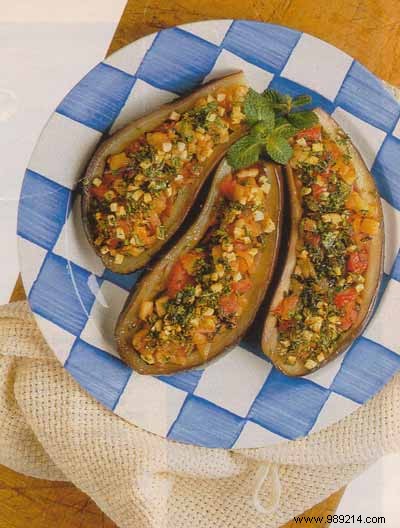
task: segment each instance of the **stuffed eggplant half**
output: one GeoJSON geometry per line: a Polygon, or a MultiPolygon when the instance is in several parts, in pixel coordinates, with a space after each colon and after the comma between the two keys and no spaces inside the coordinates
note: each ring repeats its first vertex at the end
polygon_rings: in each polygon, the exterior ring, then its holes
{"type": "Polygon", "coordinates": [[[294,139],[294,155],[286,169],[291,203],[291,231],[287,259],[265,323],[262,341],[263,351],[282,372],[291,376],[305,375],[317,369],[344,351],[366,326],[375,302],[382,273],[384,236],[382,211],[379,196],[373,179],[349,138],[330,116],[318,108],[319,125],[298,134],[294,139]]]}
{"type": "Polygon", "coordinates": [[[105,140],[95,153],[87,169],[82,188],[82,217],[88,240],[107,268],[117,273],[129,273],[143,266],[159,250],[181,225],[202,185],[216,165],[221,160],[230,144],[243,134],[244,124],[243,104],[248,88],[244,75],[240,72],[206,84],[188,96],[177,100],[130,124],[105,140]]]}
{"type": "Polygon", "coordinates": [[[271,163],[260,162],[241,170],[233,171],[224,159],[216,171],[207,200],[197,220],[180,240],[155,267],[142,278],[120,316],[116,329],[116,338],[120,355],[129,365],[142,374],[168,374],[200,365],[220,354],[239,340],[251,323],[264,296],[273,271],[279,242],[282,204],[281,168],[271,163]]]}

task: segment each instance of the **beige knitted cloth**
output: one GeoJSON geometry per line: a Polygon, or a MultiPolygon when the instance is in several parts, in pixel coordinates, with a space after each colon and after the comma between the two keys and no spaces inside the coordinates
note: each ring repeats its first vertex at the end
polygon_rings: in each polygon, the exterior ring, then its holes
{"type": "Polygon", "coordinates": [[[323,499],[347,483],[383,454],[400,449],[400,375],[396,376],[376,397],[344,420],[302,440],[284,442],[261,449],[230,450],[214,450],[175,443],[146,432],[124,421],[104,408],[82,390],[58,362],[44,340],[26,303],[19,302],[0,307],[0,463],[32,476],[57,480],[69,480],[92,497],[103,511],[122,528],[255,528],[279,526],[323,499]]]}

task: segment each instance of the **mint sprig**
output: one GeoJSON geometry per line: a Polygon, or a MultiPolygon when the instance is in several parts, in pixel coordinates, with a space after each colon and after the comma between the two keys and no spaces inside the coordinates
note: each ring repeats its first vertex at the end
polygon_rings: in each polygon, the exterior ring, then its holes
{"type": "Polygon", "coordinates": [[[256,163],[259,159],[261,152],[263,143],[253,136],[247,135],[235,142],[228,151],[227,156],[228,163],[235,168],[242,168],[256,163]]]}
{"type": "Polygon", "coordinates": [[[246,116],[246,119],[249,124],[254,124],[258,122],[262,122],[266,123],[269,127],[273,128],[275,115],[273,109],[267,100],[260,94],[251,88],[250,88],[246,96],[244,103],[244,112],[246,116]]]}
{"type": "Polygon", "coordinates": [[[292,156],[293,150],[291,146],[286,139],[282,136],[274,132],[268,138],[266,142],[266,150],[271,159],[277,163],[282,164],[286,164],[292,156]]]}
{"type": "Polygon", "coordinates": [[[249,133],[230,147],[227,156],[229,164],[235,169],[242,168],[257,162],[262,155],[266,156],[276,162],[282,164],[287,164],[294,152],[289,140],[301,130],[310,128],[318,123],[318,118],[314,112],[305,110],[297,111],[298,108],[311,103],[311,98],[308,94],[292,97],[272,89],[267,89],[261,94],[250,88],[246,96],[243,107],[246,121],[250,128],[249,133]]]}

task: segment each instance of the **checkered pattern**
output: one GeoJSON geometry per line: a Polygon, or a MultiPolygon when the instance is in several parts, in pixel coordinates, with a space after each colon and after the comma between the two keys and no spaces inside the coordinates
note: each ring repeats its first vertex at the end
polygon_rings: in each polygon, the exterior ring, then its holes
{"type": "Polygon", "coordinates": [[[147,37],[121,50],[91,71],[65,98],[49,121],[32,156],[22,189],[18,222],[22,272],[30,303],[45,336],[59,358],[76,380],[98,400],[124,418],[160,435],[179,441],[210,447],[256,447],[279,441],[284,438],[294,439],[333,423],[354,410],[377,392],[400,367],[400,348],[396,323],[400,296],[400,185],[398,175],[400,164],[400,106],[373,75],[350,57],[318,39],[286,28],[257,22],[223,20],[195,24],[169,29],[147,37]],[[246,341],[216,362],[206,368],[169,376],[145,377],[134,373],[119,360],[112,337],[116,317],[140,273],[122,276],[106,271],[84,237],[80,216],[80,203],[73,191],[102,133],[114,130],[149,110],[204,81],[238,68],[243,68],[252,86],[260,91],[269,85],[289,94],[311,93],[314,102],[332,114],[350,135],[374,174],[383,200],[387,236],[385,270],[379,308],[366,331],[345,354],[314,374],[298,379],[287,378],[274,369],[261,353],[258,346],[246,341]]]}

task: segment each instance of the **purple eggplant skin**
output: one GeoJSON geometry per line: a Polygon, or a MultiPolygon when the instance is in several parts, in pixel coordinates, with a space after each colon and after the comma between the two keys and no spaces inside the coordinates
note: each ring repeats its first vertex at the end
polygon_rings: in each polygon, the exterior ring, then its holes
{"type": "MultiPolygon", "coordinates": [[[[384,228],[383,215],[381,203],[375,182],[357,149],[350,142],[348,146],[357,177],[356,181],[361,193],[369,196],[376,206],[380,225],[379,231],[371,241],[369,266],[367,271],[362,303],[357,319],[352,327],[346,332],[342,334],[333,353],[313,369],[306,369],[303,362],[297,361],[295,365],[287,365],[276,352],[276,348],[278,337],[277,320],[274,314],[274,310],[278,306],[288,290],[291,276],[296,264],[296,244],[298,239],[299,227],[302,216],[301,198],[295,182],[296,178],[295,172],[289,164],[286,168],[286,177],[289,191],[290,223],[289,245],[286,260],[266,317],[262,338],[262,348],[264,353],[283,374],[294,377],[307,375],[317,370],[343,353],[364,330],[372,315],[376,304],[383,272],[384,246],[384,228]]],[[[314,110],[323,128],[331,137],[335,136],[340,127],[326,112],[319,108],[314,110]]],[[[338,148],[342,148],[338,143],[338,148]]]]}
{"type": "Polygon", "coordinates": [[[173,111],[182,113],[192,108],[195,101],[202,97],[206,96],[217,89],[237,85],[248,85],[243,72],[236,72],[203,85],[192,93],[162,106],[153,112],[132,122],[103,141],[95,152],[87,168],[81,189],[81,212],[85,234],[92,248],[101,259],[106,268],[116,273],[127,274],[144,267],[150,260],[168,241],[180,227],[195,201],[198,194],[206,180],[224,156],[229,146],[242,136],[245,131],[245,125],[241,126],[230,135],[229,141],[216,147],[213,153],[204,164],[203,169],[199,177],[182,189],[175,202],[171,214],[166,223],[166,235],[163,240],[159,240],[139,256],[126,256],[121,264],[116,264],[110,254],[102,255],[99,250],[100,248],[94,244],[94,234],[89,221],[89,215],[91,200],[89,190],[92,180],[97,177],[101,178],[105,168],[106,161],[109,156],[123,151],[126,146],[145,133],[154,130],[164,122],[173,111]]]}
{"type": "Polygon", "coordinates": [[[224,159],[214,175],[208,197],[203,208],[197,219],[188,230],[165,256],[157,262],[153,269],[143,276],[131,295],[118,319],[115,331],[115,336],[120,356],[128,365],[141,374],[161,375],[172,374],[178,371],[185,370],[204,365],[223,353],[229,351],[243,336],[253,321],[269,286],[277,259],[281,233],[283,202],[283,184],[281,167],[272,163],[266,163],[271,189],[268,195],[268,211],[277,228],[270,234],[258,260],[257,268],[253,276],[253,287],[246,293],[248,297],[247,308],[240,317],[237,328],[224,331],[216,335],[206,362],[199,353],[192,353],[186,365],[167,364],[161,365],[150,365],[144,362],[132,346],[132,338],[141,325],[138,313],[143,301],[152,299],[166,289],[166,283],[171,269],[180,256],[196,246],[201,240],[208,229],[210,216],[220,195],[219,188],[220,183],[227,174],[233,170],[224,159]]]}

